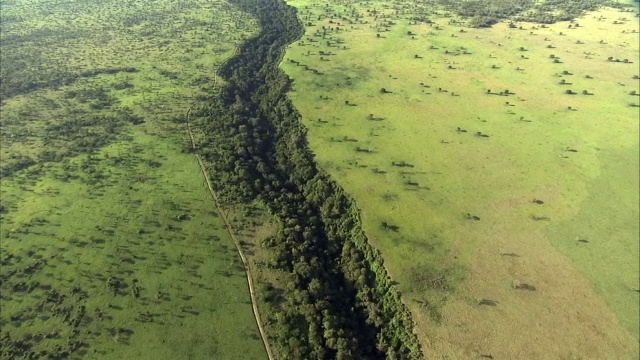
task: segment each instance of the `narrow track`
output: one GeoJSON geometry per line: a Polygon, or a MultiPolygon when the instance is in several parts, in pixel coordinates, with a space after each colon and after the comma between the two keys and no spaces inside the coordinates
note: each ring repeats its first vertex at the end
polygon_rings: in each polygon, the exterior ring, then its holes
{"type": "MultiPolygon", "coordinates": [[[[213,188],[209,177],[205,167],[204,163],[199,155],[195,153],[196,159],[200,167],[207,184],[210,193],[214,201],[217,211],[224,223],[227,231],[232,239],[241,259],[245,272],[248,286],[255,320],[269,360],[275,360],[270,348],[266,334],[261,321],[256,299],[255,291],[251,275],[249,264],[242,250],[240,243],[234,233],[233,229],[219,203],[217,195],[213,188]]],[[[195,139],[191,129],[189,118],[192,106],[187,113],[186,118],[187,127],[193,151],[197,150],[196,149],[195,139]]]]}

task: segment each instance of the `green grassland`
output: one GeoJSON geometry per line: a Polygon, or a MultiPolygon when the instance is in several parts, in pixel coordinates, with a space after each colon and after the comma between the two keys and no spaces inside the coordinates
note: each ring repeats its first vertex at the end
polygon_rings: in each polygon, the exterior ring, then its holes
{"type": "Polygon", "coordinates": [[[236,45],[256,31],[255,22],[224,2],[191,1],[82,2],[3,1],[1,16],[2,87],[0,164],[2,168],[0,242],[2,358],[87,358],[184,359],[193,358],[250,359],[266,357],[253,316],[243,267],[231,239],[215,209],[195,156],[184,151],[190,148],[184,120],[189,109],[210,92],[216,67],[232,54],[236,45]]]}
{"type": "Polygon", "coordinates": [[[370,2],[347,5],[340,2],[291,1],[306,27],[306,35],[288,49],[281,67],[295,80],[290,97],[302,115],[317,162],[353,196],[362,212],[364,229],[373,245],[383,253],[385,263],[413,311],[425,351],[446,358],[469,358],[488,354],[502,358],[635,358],[638,352],[638,283],[638,142],[638,7],[592,11],[574,20],[546,25],[502,22],[489,29],[474,29],[447,10],[431,5],[420,7],[398,2],[370,2]]]}

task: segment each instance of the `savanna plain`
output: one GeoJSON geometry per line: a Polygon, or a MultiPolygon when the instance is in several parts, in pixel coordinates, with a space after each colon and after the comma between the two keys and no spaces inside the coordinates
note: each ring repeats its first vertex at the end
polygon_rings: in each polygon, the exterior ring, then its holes
{"type": "Polygon", "coordinates": [[[505,19],[489,28],[469,28],[468,20],[445,8],[402,2],[362,2],[358,3],[293,1],[307,30],[302,38],[288,48],[282,67],[295,80],[290,98],[302,114],[316,159],[353,197],[362,213],[364,230],[373,246],[381,250],[386,265],[417,321],[416,329],[427,354],[438,354],[433,358],[472,358],[491,355],[497,358],[611,358],[630,359],[638,357],[638,233],[638,91],[638,7],[606,8],[587,12],[572,20],[549,24],[505,19]]]}
{"type": "Polygon", "coordinates": [[[73,1],[2,0],[0,7],[0,359],[418,359],[637,359],[640,355],[639,187],[640,27],[637,1],[438,1],[189,0],[73,1]]]}
{"type": "Polygon", "coordinates": [[[58,359],[75,358],[176,359],[233,358],[260,359],[266,357],[253,316],[243,266],[212,200],[188,140],[186,120],[188,111],[215,87],[215,69],[234,52],[237,45],[257,31],[255,21],[224,2],[192,1],[142,1],[2,1],[1,165],[1,305],[2,359],[58,359]]]}

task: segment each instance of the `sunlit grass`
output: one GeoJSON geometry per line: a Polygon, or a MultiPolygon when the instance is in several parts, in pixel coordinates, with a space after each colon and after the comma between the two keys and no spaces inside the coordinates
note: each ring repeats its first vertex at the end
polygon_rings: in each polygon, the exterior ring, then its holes
{"type": "Polygon", "coordinates": [[[638,108],[638,97],[629,94],[638,90],[638,24],[631,14],[608,9],[579,19],[580,27],[568,29],[568,22],[545,26],[521,23],[522,30],[498,23],[493,29],[471,29],[448,24],[451,19],[432,15],[435,25],[410,25],[411,13],[397,15],[381,3],[354,6],[361,17],[352,24],[351,8],[333,4],[326,8],[338,15],[317,20],[325,8],[310,2],[294,2],[304,23],[309,23],[305,37],[291,45],[281,67],[295,80],[291,97],[309,130],[309,141],[319,163],[354,197],[362,213],[366,233],[374,246],[381,250],[387,265],[414,310],[425,344],[439,353],[465,357],[477,350],[512,358],[524,352],[538,358],[553,358],[561,353],[541,351],[557,345],[561,351],[592,356],[637,353],[638,294],[631,290],[639,284],[638,260],[638,108]],[[584,339],[600,341],[600,333],[584,331],[590,326],[608,328],[609,343],[596,350],[577,348],[584,339]],[[535,296],[523,296],[512,288],[515,280],[537,285],[535,296]],[[476,303],[482,298],[499,301],[497,314],[476,303]],[[529,335],[511,342],[510,334],[519,331],[529,335]],[[633,64],[607,61],[608,56],[630,60],[633,64]],[[571,310],[558,306],[558,301],[571,302],[571,310]],[[379,25],[383,20],[396,22],[387,29],[379,25]],[[526,325],[532,321],[542,324],[534,329],[526,325]],[[604,186],[621,190],[606,193],[604,186]],[[564,94],[570,87],[577,95],[564,94]],[[538,341],[534,352],[530,339],[538,341]]]}
{"type": "MultiPolygon", "coordinates": [[[[212,87],[215,68],[230,55],[242,38],[256,31],[254,21],[222,2],[135,1],[123,6],[121,2],[75,2],[53,5],[40,2],[19,1],[2,6],[2,74],[5,97],[1,108],[2,134],[1,161],[3,168],[29,157],[35,164],[2,178],[1,268],[2,282],[2,331],[14,341],[23,340],[35,357],[60,356],[99,358],[173,359],[186,358],[252,359],[266,357],[252,313],[245,275],[233,243],[217,214],[195,157],[182,151],[189,142],[184,121],[187,110],[212,87]],[[135,123],[124,122],[110,128],[109,121],[118,121],[126,111],[141,119],[135,123]],[[39,83],[34,90],[11,92],[25,80],[39,83]],[[81,134],[91,141],[107,140],[98,146],[86,145],[81,134]],[[50,130],[63,123],[71,124],[70,131],[50,130]],[[67,78],[73,81],[56,87],[57,81],[67,78]],[[108,119],[90,126],[96,117],[108,119]]],[[[2,341],[9,355],[14,343],[2,341]]]]}

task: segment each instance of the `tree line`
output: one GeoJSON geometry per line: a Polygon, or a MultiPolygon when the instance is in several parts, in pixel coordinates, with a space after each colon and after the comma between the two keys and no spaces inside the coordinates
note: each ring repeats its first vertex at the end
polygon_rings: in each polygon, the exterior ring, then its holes
{"type": "Polygon", "coordinates": [[[230,202],[259,200],[280,220],[282,227],[275,236],[262,243],[270,249],[273,256],[268,265],[288,273],[282,295],[270,297],[272,313],[267,315],[272,323],[270,335],[280,357],[286,359],[418,359],[423,355],[413,329],[412,319],[386,272],[381,255],[369,245],[361,227],[359,213],[354,203],[336,183],[317,167],[306,140],[306,131],[300,121],[300,116],[286,95],[292,82],[278,66],[286,46],[302,36],[303,30],[295,9],[280,0],[230,0],[240,9],[255,16],[259,21],[261,32],[241,46],[236,55],[224,64],[219,73],[227,81],[198,113],[207,138],[197,149],[211,166],[213,183],[223,200],[230,202]]]}
{"type": "Polygon", "coordinates": [[[450,10],[461,16],[468,18],[468,24],[472,27],[489,27],[502,20],[510,19],[516,21],[534,22],[538,23],[549,24],[561,21],[569,21],[581,16],[587,11],[592,11],[604,6],[620,8],[630,5],[610,0],[578,0],[574,1],[560,0],[548,0],[541,2],[530,0],[470,0],[466,1],[436,0],[450,10]]]}

